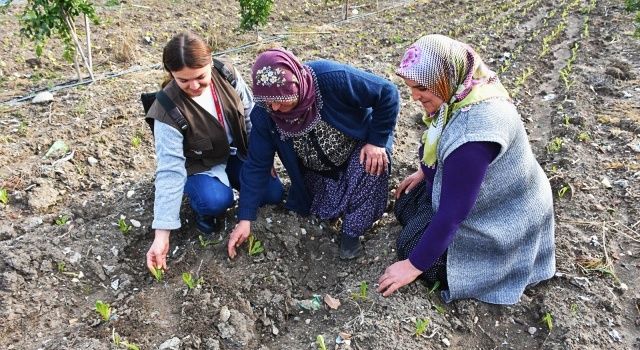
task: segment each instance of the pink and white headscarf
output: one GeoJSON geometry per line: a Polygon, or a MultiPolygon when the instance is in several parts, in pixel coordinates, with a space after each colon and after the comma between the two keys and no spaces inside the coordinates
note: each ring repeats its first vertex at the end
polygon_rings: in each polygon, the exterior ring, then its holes
{"type": "Polygon", "coordinates": [[[500,83],[496,74],[487,67],[477,53],[468,45],[458,41],[442,35],[426,35],[415,42],[405,53],[396,74],[406,79],[413,80],[444,101],[438,111],[431,115],[425,115],[423,120],[429,128],[423,135],[424,153],[422,162],[432,168],[436,162],[436,156],[437,144],[444,129],[453,112],[461,108],[492,98],[509,98],[508,93],[500,83]]]}

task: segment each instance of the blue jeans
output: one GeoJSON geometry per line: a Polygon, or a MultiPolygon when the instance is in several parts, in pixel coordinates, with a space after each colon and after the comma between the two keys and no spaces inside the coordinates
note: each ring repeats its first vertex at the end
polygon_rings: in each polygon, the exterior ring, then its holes
{"type": "MultiPolygon", "coordinates": [[[[232,188],[240,190],[239,176],[243,161],[236,156],[230,156],[227,162],[226,171],[231,187],[228,187],[217,178],[202,174],[188,176],[185,186],[184,191],[189,198],[192,209],[198,214],[204,216],[216,216],[222,214],[234,204],[232,188]]],[[[282,199],[284,188],[279,178],[270,177],[266,192],[262,201],[262,205],[269,204],[278,204],[282,199]]]]}

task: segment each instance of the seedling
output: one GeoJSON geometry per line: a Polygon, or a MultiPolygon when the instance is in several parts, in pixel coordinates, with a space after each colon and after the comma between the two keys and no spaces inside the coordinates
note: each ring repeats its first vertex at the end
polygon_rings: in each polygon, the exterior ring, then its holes
{"type": "Polygon", "coordinates": [[[415,337],[419,337],[425,332],[430,321],[427,317],[426,319],[416,319],[415,324],[415,337]]]}
{"type": "Polygon", "coordinates": [[[589,133],[582,131],[584,132],[580,132],[577,137],[580,142],[585,142],[590,140],[591,138],[589,134],[589,133]]]}
{"type": "Polygon", "coordinates": [[[352,293],[352,298],[355,300],[363,300],[361,301],[367,300],[368,290],[368,284],[366,281],[362,281],[359,286],[359,292],[357,293],[352,293]]]}
{"type": "Polygon", "coordinates": [[[436,310],[439,313],[437,314],[444,315],[446,313],[446,309],[442,306],[436,303],[433,304],[433,305],[436,310]]]}
{"type": "Polygon", "coordinates": [[[318,335],[316,339],[316,343],[318,347],[318,350],[327,350],[327,348],[324,339],[322,335],[318,335]]]}
{"type": "Polygon", "coordinates": [[[431,288],[429,289],[428,294],[429,295],[430,295],[434,294],[436,290],[440,287],[440,281],[435,281],[435,282],[431,288]]]}
{"type": "Polygon", "coordinates": [[[61,273],[63,273],[65,270],[66,265],[64,261],[61,261],[57,262],[57,271],[61,273]]]}
{"type": "Polygon", "coordinates": [[[5,205],[7,204],[9,200],[8,191],[4,188],[0,188],[0,202],[5,205]]]}
{"type": "Polygon", "coordinates": [[[205,248],[209,246],[210,245],[215,245],[221,242],[222,242],[222,238],[221,238],[217,240],[211,240],[206,238],[202,235],[199,235],[198,237],[199,243],[202,248],[205,248]]]}
{"type": "Polygon", "coordinates": [[[125,234],[129,233],[132,228],[132,226],[127,224],[125,220],[126,218],[123,216],[121,216],[117,222],[119,230],[124,234],[125,234]]]}
{"type": "Polygon", "coordinates": [[[164,271],[162,268],[158,268],[154,267],[152,273],[153,276],[157,282],[161,282],[163,280],[164,276],[164,271]]]}
{"type": "Polygon", "coordinates": [[[579,309],[578,305],[576,303],[572,303],[570,306],[570,310],[571,312],[574,316],[578,314],[579,309]]]}
{"type": "Polygon", "coordinates": [[[188,289],[192,290],[193,289],[204,282],[203,278],[201,277],[195,280],[190,272],[184,272],[182,275],[182,279],[185,284],[186,286],[187,284],[188,289]]]}
{"type": "Polygon", "coordinates": [[[570,189],[570,187],[569,185],[565,185],[559,190],[558,191],[558,196],[559,198],[563,198],[570,189]]]}
{"type": "Polygon", "coordinates": [[[131,139],[131,143],[132,147],[137,149],[138,148],[140,147],[142,139],[137,135],[131,139]]]}
{"type": "Polygon", "coordinates": [[[95,309],[104,321],[109,321],[111,316],[111,309],[110,305],[100,300],[97,300],[95,304],[95,309]]]}
{"type": "Polygon", "coordinates": [[[563,143],[562,139],[558,137],[554,137],[549,143],[546,148],[548,153],[555,153],[560,152],[561,148],[562,150],[563,143]]]}
{"type": "Polygon", "coordinates": [[[113,328],[112,333],[112,340],[115,346],[117,347],[121,347],[121,346],[128,350],[140,350],[139,346],[133,343],[128,342],[127,340],[121,339],[120,335],[119,334],[115,332],[115,328],[113,328]]]}
{"type": "Polygon", "coordinates": [[[549,331],[551,331],[553,327],[553,318],[551,314],[552,313],[546,312],[543,316],[541,320],[542,323],[547,327],[549,331]]]}
{"type": "Polygon", "coordinates": [[[255,238],[253,234],[252,233],[249,237],[248,252],[250,256],[253,256],[261,253],[264,252],[264,248],[261,241],[260,241],[256,239],[255,238]]]}
{"type": "Polygon", "coordinates": [[[56,218],[55,223],[57,226],[63,226],[69,222],[69,217],[65,215],[60,215],[58,216],[60,217],[56,218]]]}

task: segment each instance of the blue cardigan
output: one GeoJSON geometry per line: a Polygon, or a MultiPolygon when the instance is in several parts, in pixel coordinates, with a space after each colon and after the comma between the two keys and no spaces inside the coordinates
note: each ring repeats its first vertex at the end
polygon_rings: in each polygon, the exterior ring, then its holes
{"type": "MultiPolygon", "coordinates": [[[[323,106],[320,112],[321,118],[334,127],[352,138],[381,147],[385,147],[390,155],[393,142],[393,133],[399,110],[399,95],[396,86],[386,79],[350,66],[327,60],[320,60],[306,63],[313,70],[323,101],[323,106]]],[[[257,211],[267,185],[276,152],[284,166],[291,181],[286,207],[302,215],[308,215],[312,198],[304,185],[303,172],[293,148],[292,139],[282,140],[268,111],[257,104],[251,112],[252,129],[250,137],[248,157],[243,166],[240,177],[241,188],[237,216],[239,220],[256,220],[257,211]]]]}

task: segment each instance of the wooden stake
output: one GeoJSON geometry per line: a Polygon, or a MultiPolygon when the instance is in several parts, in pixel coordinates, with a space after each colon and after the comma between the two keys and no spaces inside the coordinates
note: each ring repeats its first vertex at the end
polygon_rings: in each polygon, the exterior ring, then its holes
{"type": "Polygon", "coordinates": [[[91,81],[95,81],[94,77],[93,72],[88,63],[86,56],[85,56],[80,43],[73,23],[69,18],[69,16],[65,13],[64,15],[65,21],[71,32],[73,40],[80,55],[82,57],[84,66],[88,69],[91,80],[91,81]]]}

